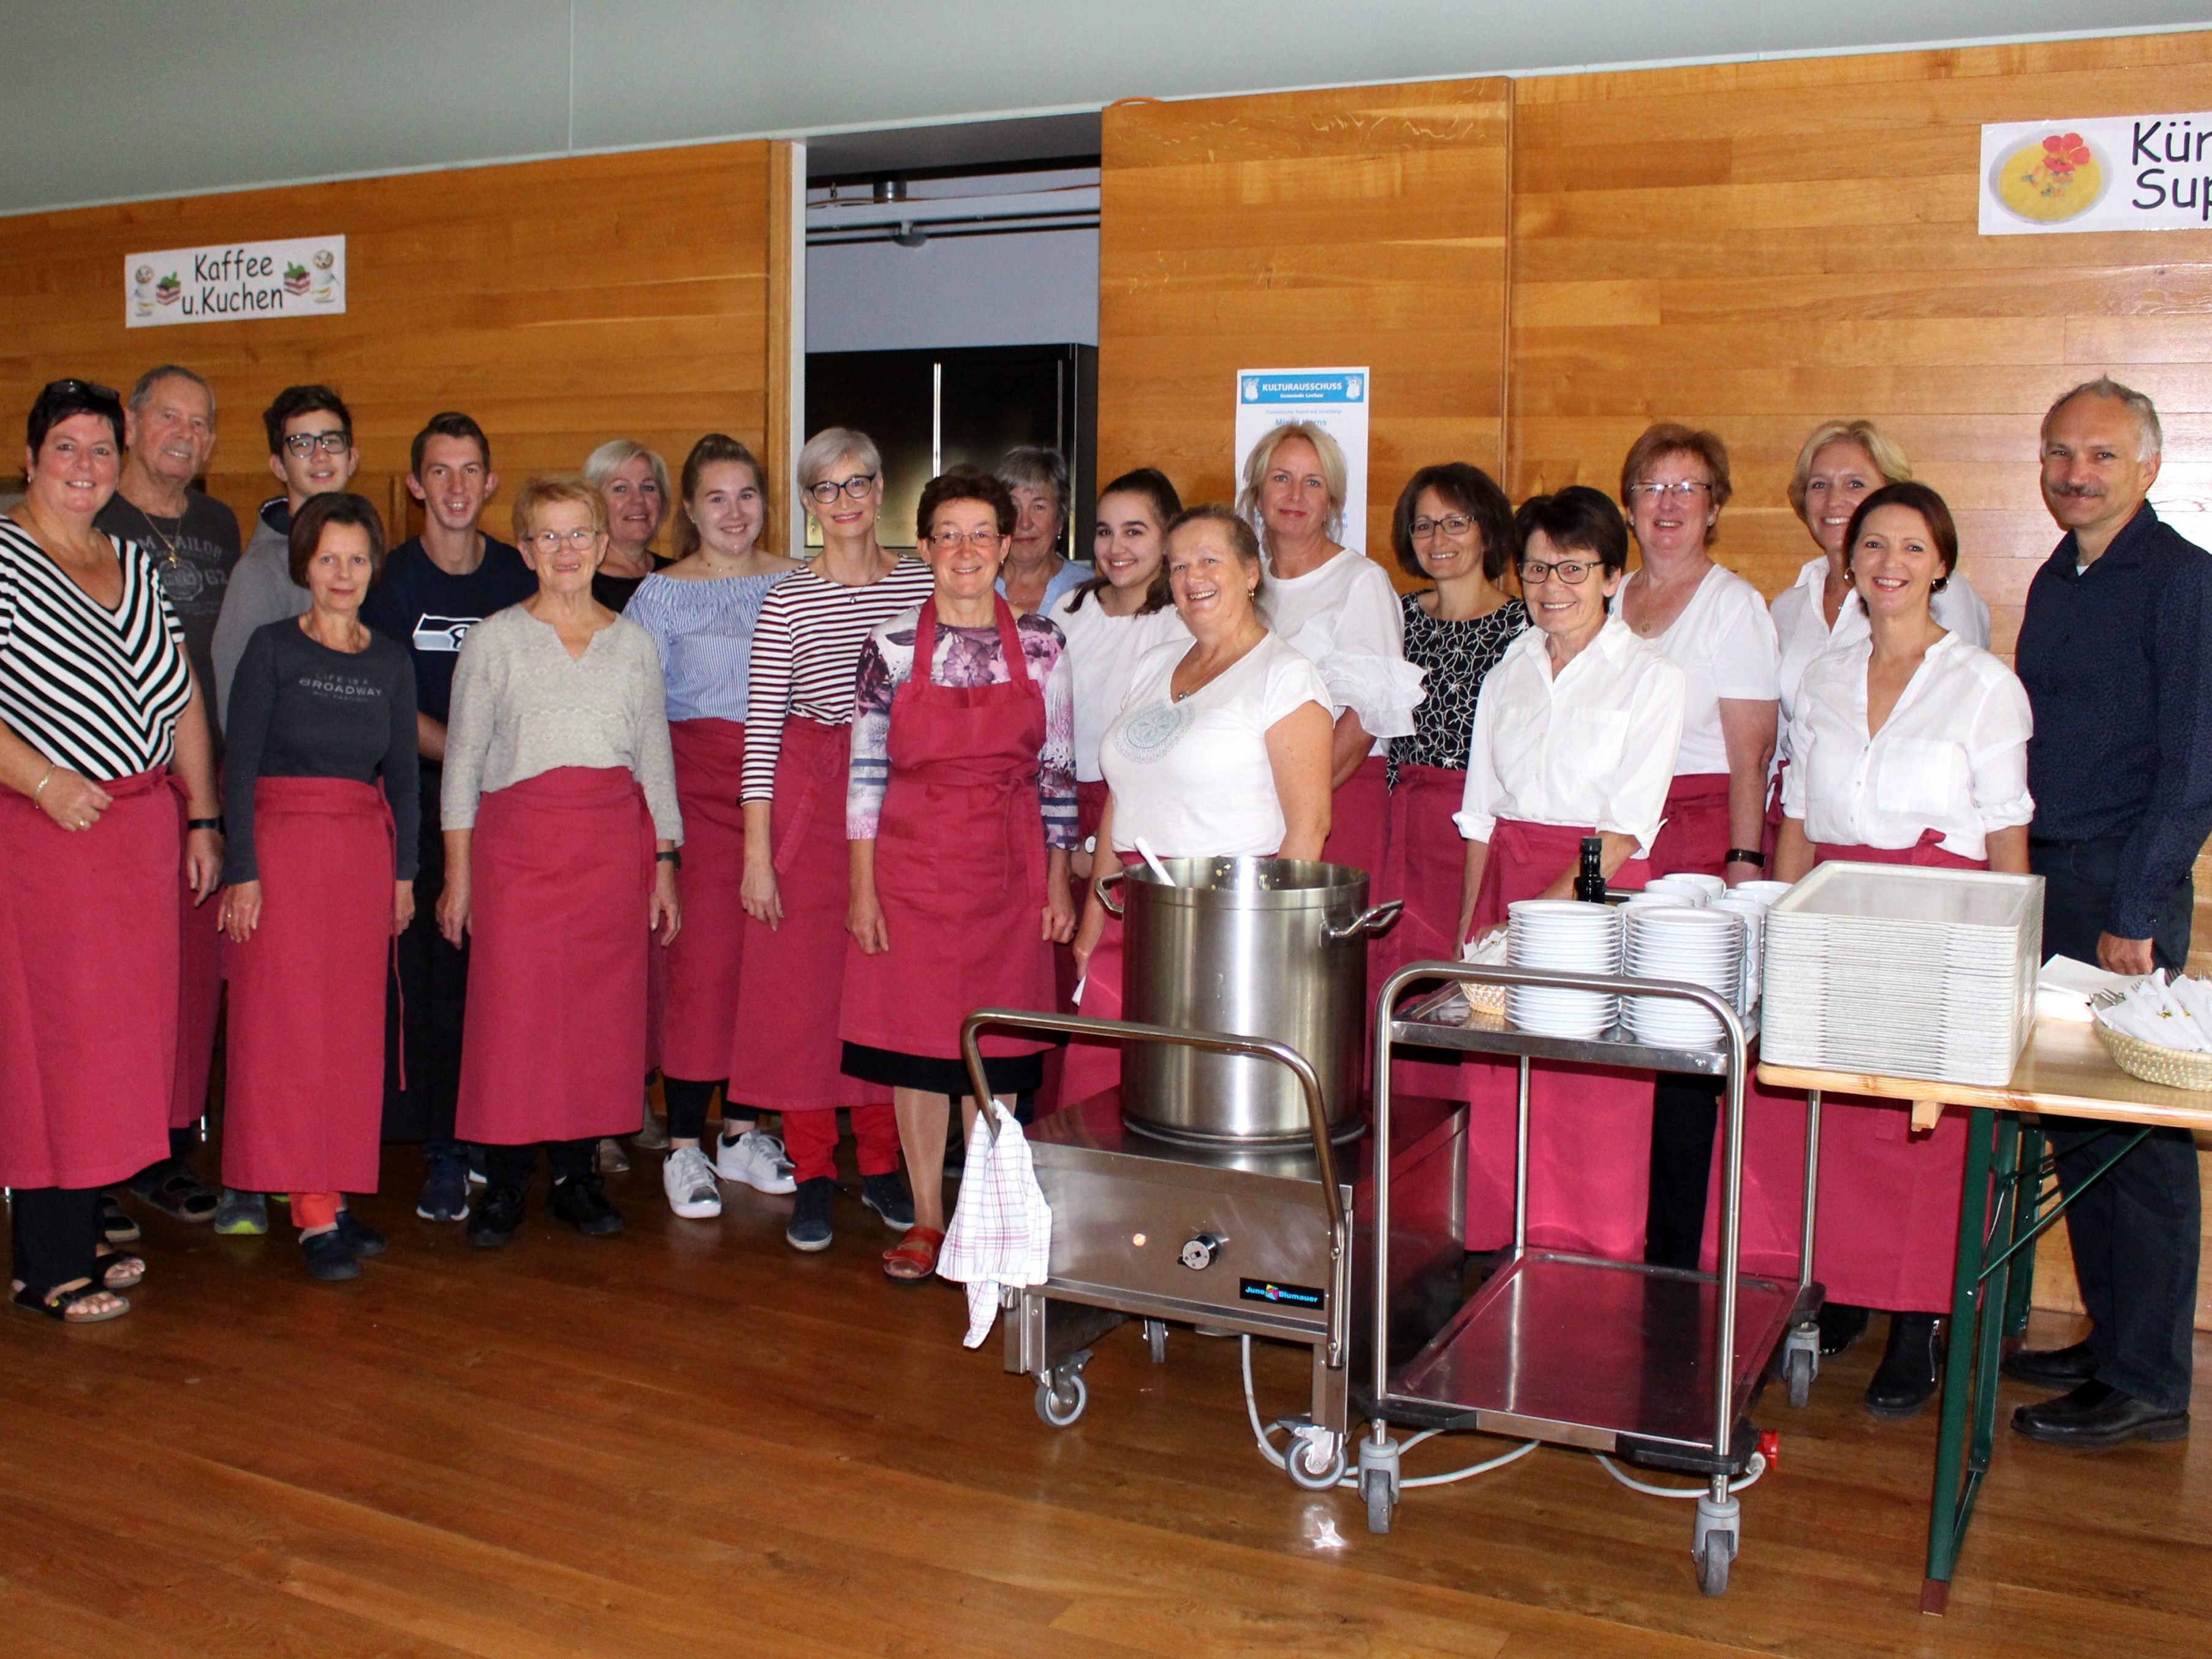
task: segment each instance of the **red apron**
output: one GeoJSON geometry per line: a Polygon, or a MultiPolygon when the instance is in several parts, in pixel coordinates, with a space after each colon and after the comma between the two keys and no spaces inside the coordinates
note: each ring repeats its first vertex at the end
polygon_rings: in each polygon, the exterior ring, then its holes
{"type": "MultiPolygon", "coordinates": [[[[1650,1073],[1540,1061],[1532,1067],[1528,1237],[1532,1247],[1566,1249],[1622,1261],[1642,1261],[1648,1203],[1653,1085],[1650,1073]]],[[[1518,1061],[1507,1056],[1472,1056],[1462,1068],[1459,1097],[1469,1102],[1468,1249],[1480,1250],[1506,1247],[1512,1238],[1518,1061]]],[[[1593,830],[1503,820],[1495,825],[1472,920],[1474,931],[1505,919],[1510,903],[1538,896],[1578,861],[1581,840],[1593,830]]],[[[1644,860],[1630,860],[1610,878],[1613,887],[1641,888],[1651,873],[1644,860]]]]}
{"type": "Polygon", "coordinates": [[[665,991],[661,1018],[659,1066],[668,1076],[694,1082],[728,1077],[745,934],[741,895],[744,843],[740,799],[744,728],[742,723],[713,719],[673,721],[670,727],[677,789],[686,836],[681,881],[683,924],[675,942],[665,950],[665,991]]]}
{"type": "Polygon", "coordinates": [[[654,870],[654,829],[636,781],[626,769],[556,768],[482,796],[471,848],[471,946],[457,1120],[458,1138],[482,1144],[514,1145],[629,1134],[638,1127],[646,1043],[647,916],[654,870]]]}
{"type": "MultiPolygon", "coordinates": [[[[1929,1134],[1910,1132],[1908,1103],[1843,1095],[1823,1094],[1814,1273],[1831,1301],[1893,1311],[1942,1314],[1949,1310],[1967,1136],[1965,1112],[1948,1110],[1929,1134]]],[[[1742,1271],[1795,1279],[1802,1234],[1805,1098],[1801,1092],[1747,1091],[1740,1265],[1742,1271]]],[[[1815,861],[1841,860],[1986,870],[1986,860],[1970,860],[1944,851],[1932,830],[1913,848],[1895,849],[1838,845],[1816,845],[1815,861]]],[[[1710,1271],[1717,1257],[1720,1146],[1717,1144],[1702,1259],[1710,1271]]]]}
{"type": "Polygon", "coordinates": [[[1726,854],[1731,845],[1729,810],[1729,774],[1682,774],[1673,779],[1664,805],[1664,822],[1652,845],[1649,867],[1653,877],[1685,872],[1723,876],[1726,854]]]}
{"type": "Polygon", "coordinates": [[[24,796],[0,793],[0,1186],[88,1189],[121,1181],[168,1155],[167,1113],[175,1073],[179,967],[177,886],[182,860],[179,815],[163,773],[149,772],[100,785],[115,801],[90,831],[66,832],[24,796]]]}
{"type": "MultiPolygon", "coordinates": [[[[1051,949],[1041,936],[1048,866],[1037,775],[1047,724],[1042,688],[1029,674],[1011,607],[994,599],[998,635],[1012,678],[1005,684],[968,688],[937,686],[931,678],[938,616],[933,599],[921,606],[911,675],[894,695],[888,738],[890,774],[877,833],[875,879],[889,949],[873,957],[850,945],[839,1035],[847,1042],[909,1055],[957,1060],[961,1021],[979,1006],[1052,1009],[1051,949]]],[[[1048,1046],[1033,1039],[986,1035],[980,1046],[987,1056],[1028,1054],[1048,1046]]]]}
{"type": "MultiPolygon", "coordinates": [[[[1403,900],[1404,908],[1395,925],[1374,942],[1370,951],[1370,996],[1378,994],[1386,977],[1409,962],[1459,959],[1457,933],[1468,845],[1453,818],[1463,802],[1466,778],[1464,769],[1401,764],[1389,800],[1389,836],[1376,896],[1380,901],[1403,900]]],[[[1455,1099],[1459,1093],[1459,1066],[1431,1059],[1400,1058],[1393,1062],[1393,1093],[1455,1099]]]]}
{"type": "Polygon", "coordinates": [[[1382,869],[1389,812],[1387,762],[1382,756],[1370,755],[1350,777],[1333,792],[1330,830],[1320,855],[1322,861],[1347,866],[1376,877],[1382,869]]]}
{"type": "MultiPolygon", "coordinates": [[[[1066,1075],[1067,1047],[1060,1046],[1048,1052],[1044,1061],[1044,1077],[1036,1107],[1040,1114],[1049,1114],[1083,1097],[1071,1091],[1066,1075]]],[[[1077,783],[1078,834],[1080,841],[1094,838],[1110,793],[1109,784],[1101,780],[1077,783]]],[[[1063,945],[1053,949],[1054,983],[1054,1011],[1062,1012],[1073,1012],[1074,994],[1079,981],[1072,946],[1063,945]]],[[[1085,900],[1086,889],[1079,884],[1076,892],[1076,912],[1079,921],[1085,900]]],[[[1110,849],[1096,849],[1093,859],[1110,859],[1110,849]]]]}
{"type": "Polygon", "coordinates": [[[848,942],[850,861],[844,825],[851,730],[793,715],[784,726],[776,772],[772,819],[773,857],[783,913],[778,927],[746,918],[735,1031],[725,1067],[712,1075],[729,1077],[745,1103],[776,1112],[890,1105],[890,1090],[843,1076],[838,1034],[848,942]]]}
{"type": "MultiPolygon", "coordinates": [[[[167,1121],[171,1128],[183,1128],[197,1122],[206,1110],[227,957],[226,941],[218,926],[220,905],[213,897],[196,906],[189,875],[183,871],[181,857],[178,885],[181,956],[180,960],[177,1057],[167,1121]]],[[[180,831],[190,813],[180,794],[177,800],[180,831]]]]}
{"type": "MultiPolygon", "coordinates": [[[[1089,961],[1082,983],[1082,997],[1077,1012],[1087,1018],[1117,1020],[1122,1018],[1123,921],[1108,909],[1101,937],[1089,961]]],[[[1078,1039],[1067,1042],[1061,1064],[1060,1105],[1066,1109],[1120,1085],[1122,1045],[1078,1039]]],[[[1102,847],[1096,856],[1101,860],[1118,860],[1124,867],[1133,867],[1142,860],[1135,852],[1115,853],[1102,847]]]]}
{"type": "Polygon", "coordinates": [[[392,821],[384,794],[375,785],[338,778],[264,777],[255,786],[255,841],[264,897],[263,918],[248,943],[229,948],[231,1006],[228,1029],[222,1180],[230,1188],[250,1192],[373,1192],[377,1186],[384,1081],[385,980],[392,962],[395,870],[392,821]]]}

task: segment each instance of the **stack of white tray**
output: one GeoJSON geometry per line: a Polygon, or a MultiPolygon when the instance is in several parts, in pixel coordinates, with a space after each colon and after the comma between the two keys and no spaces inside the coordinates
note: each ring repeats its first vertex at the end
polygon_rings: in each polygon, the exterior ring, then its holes
{"type": "Polygon", "coordinates": [[[1915,866],[1837,862],[1822,865],[1770,908],[1765,926],[1761,1048],[1762,1059],[1780,1065],[1990,1085],[2007,1083],[2032,1029],[2043,912],[2042,878],[1915,866]]]}

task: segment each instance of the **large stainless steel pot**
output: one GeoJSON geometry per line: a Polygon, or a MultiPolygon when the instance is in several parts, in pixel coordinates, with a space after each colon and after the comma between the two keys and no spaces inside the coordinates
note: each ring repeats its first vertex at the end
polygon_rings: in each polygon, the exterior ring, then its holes
{"type": "MultiPolygon", "coordinates": [[[[1330,1122],[1341,1136],[1357,1133],[1365,1091],[1366,940],[1395,919],[1401,902],[1368,908],[1366,872],[1323,862],[1265,858],[1164,860],[1167,884],[1141,865],[1106,874],[1098,883],[1102,902],[1124,919],[1123,1018],[1132,1021],[1272,1038],[1289,1045],[1309,1060],[1321,1082],[1330,1122]]],[[[1164,1139],[1207,1144],[1296,1144],[1311,1139],[1306,1105],[1290,1073],[1262,1060],[1153,1043],[1126,1044],[1121,1057],[1123,1117],[1131,1127],[1164,1139]]]]}

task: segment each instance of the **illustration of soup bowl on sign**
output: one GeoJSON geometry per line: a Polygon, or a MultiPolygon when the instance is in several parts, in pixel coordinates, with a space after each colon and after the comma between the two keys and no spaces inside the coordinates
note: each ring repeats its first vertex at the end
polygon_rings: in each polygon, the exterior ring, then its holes
{"type": "Polygon", "coordinates": [[[2076,131],[2050,134],[2018,146],[1997,162],[1991,177],[1992,189],[2003,207],[2016,217],[2033,223],[2052,224],[2072,220],[2095,206],[2110,183],[2110,173],[2090,142],[2076,131]]]}

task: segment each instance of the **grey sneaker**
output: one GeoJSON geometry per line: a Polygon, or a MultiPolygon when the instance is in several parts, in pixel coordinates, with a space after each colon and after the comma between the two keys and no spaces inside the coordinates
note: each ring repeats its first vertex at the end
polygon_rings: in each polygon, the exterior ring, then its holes
{"type": "Polygon", "coordinates": [[[702,1151],[694,1145],[673,1150],[665,1162],[662,1173],[665,1191],[673,1213],[681,1218],[709,1218],[721,1215],[722,1205],[713,1168],[702,1151]]]}
{"type": "Polygon", "coordinates": [[[266,1197],[261,1193],[245,1192],[226,1187],[223,1190],[213,1220],[214,1231],[223,1236],[262,1236],[267,1233],[269,1226],[266,1197]]]}
{"type": "Polygon", "coordinates": [[[631,1144],[641,1149],[649,1151],[667,1151],[671,1143],[664,1119],[655,1115],[648,1109],[640,1131],[631,1137],[631,1144]]]}
{"type": "Polygon", "coordinates": [[[716,1171],[723,1179],[744,1184],[769,1195],[793,1193],[796,1188],[793,1168],[779,1138],[756,1127],[744,1132],[733,1139],[717,1136],[714,1159],[716,1171]]]}
{"type": "Polygon", "coordinates": [[[619,1140],[612,1138],[603,1138],[598,1141],[595,1161],[595,1171],[599,1175],[628,1173],[631,1166],[619,1140]]]}

